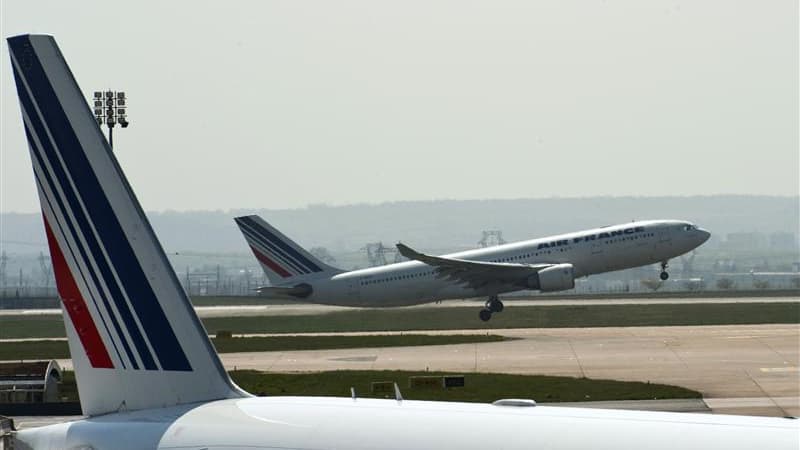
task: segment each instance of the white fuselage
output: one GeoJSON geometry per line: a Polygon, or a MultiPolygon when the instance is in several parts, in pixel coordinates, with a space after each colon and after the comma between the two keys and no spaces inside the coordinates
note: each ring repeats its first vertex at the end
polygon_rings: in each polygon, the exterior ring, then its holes
{"type": "Polygon", "coordinates": [[[772,450],[797,449],[800,436],[797,421],[789,419],[677,413],[588,409],[541,406],[496,406],[491,404],[313,397],[262,397],[213,401],[208,403],[109,415],[21,431],[17,436],[16,449],[106,448],[119,450],[152,448],[167,449],[398,449],[531,449],[572,450],[580,449],[637,450],[709,449],[746,450],[765,448],[772,450]]]}
{"type": "MultiPolygon", "coordinates": [[[[576,232],[445,255],[448,258],[478,261],[520,264],[548,264],[569,263],[574,265],[575,278],[663,262],[692,250],[708,239],[708,232],[698,229],[687,229],[689,222],[664,220],[635,222],[576,232]]],[[[435,268],[419,261],[410,261],[337,274],[328,278],[310,279],[306,282],[312,285],[314,291],[306,300],[316,303],[349,306],[387,307],[419,304],[446,299],[493,295],[527,289],[523,284],[510,284],[494,287],[492,291],[484,289],[478,290],[466,287],[438,276],[435,268]]]]}

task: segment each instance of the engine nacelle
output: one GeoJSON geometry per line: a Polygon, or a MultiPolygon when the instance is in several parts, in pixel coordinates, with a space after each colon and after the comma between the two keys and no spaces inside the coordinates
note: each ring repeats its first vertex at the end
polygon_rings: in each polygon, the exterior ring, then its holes
{"type": "Polygon", "coordinates": [[[529,288],[535,289],[546,292],[558,291],[572,289],[575,285],[574,268],[572,264],[564,263],[566,264],[558,264],[541,270],[537,273],[529,277],[527,283],[529,288]]]}

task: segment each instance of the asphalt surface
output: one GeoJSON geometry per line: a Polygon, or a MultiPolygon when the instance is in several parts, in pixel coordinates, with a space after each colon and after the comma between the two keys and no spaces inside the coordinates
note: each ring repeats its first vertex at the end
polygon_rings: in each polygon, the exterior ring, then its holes
{"type": "Polygon", "coordinates": [[[282,372],[354,369],[425,370],[464,372],[494,372],[567,376],[663,383],[687,387],[701,392],[711,410],[716,413],[780,416],[800,416],[800,326],[788,325],[593,328],[483,330],[487,332],[517,338],[506,342],[419,347],[243,353],[222,354],[222,360],[227,369],[253,369],[282,372]]]}
{"type": "MultiPolygon", "coordinates": [[[[740,297],[718,298],[714,297],[690,298],[641,298],[607,299],[519,299],[508,298],[504,299],[507,306],[568,305],[617,305],[636,304],[640,305],[655,304],[701,304],[708,303],[717,304],[740,303],[775,303],[800,302],[800,297],[740,297]]],[[[291,303],[278,305],[258,305],[206,306],[194,307],[201,318],[276,315],[290,315],[319,314],[329,312],[352,310],[357,308],[312,304],[291,303]]],[[[413,306],[406,308],[429,308],[472,307],[481,308],[484,301],[479,299],[469,299],[467,300],[452,300],[413,306]]],[[[0,316],[60,315],[61,309],[18,309],[0,310],[0,316]]]]}
{"type": "MultiPolygon", "coordinates": [[[[339,370],[424,370],[460,372],[491,372],[566,376],[662,383],[686,387],[701,392],[708,407],[715,413],[773,416],[800,416],[800,324],[770,324],[765,325],[648,327],[566,328],[536,329],[496,329],[479,331],[516,338],[505,342],[416,347],[401,347],[325,350],[238,353],[221,354],[221,359],[227,369],[249,369],[280,372],[297,372],[339,370]]],[[[475,330],[448,330],[428,333],[475,333],[475,330]]],[[[71,360],[60,360],[62,367],[71,368],[71,360]]]]}

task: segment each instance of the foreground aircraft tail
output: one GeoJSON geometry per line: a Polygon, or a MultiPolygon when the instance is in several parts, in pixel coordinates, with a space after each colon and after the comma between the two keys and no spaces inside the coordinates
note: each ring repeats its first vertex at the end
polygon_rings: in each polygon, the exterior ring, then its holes
{"type": "Polygon", "coordinates": [[[333,275],[343,272],[324,263],[301,247],[257,215],[252,215],[234,218],[255,256],[261,265],[272,286],[286,285],[301,280],[333,275]]]}
{"type": "Polygon", "coordinates": [[[121,169],[111,151],[54,39],[43,35],[23,35],[7,39],[37,186],[72,359],[84,414],[95,415],[124,410],[135,410],[246,396],[228,377],[204,329],[170,265],[121,169]]]}

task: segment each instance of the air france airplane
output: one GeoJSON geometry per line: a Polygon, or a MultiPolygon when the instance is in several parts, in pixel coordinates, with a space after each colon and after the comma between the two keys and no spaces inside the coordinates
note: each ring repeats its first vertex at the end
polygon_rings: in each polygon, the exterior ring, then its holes
{"type": "Polygon", "coordinates": [[[398,252],[412,261],[346,272],[324,264],[258,216],[242,216],[235,220],[272,286],[259,288],[260,292],[270,295],[300,298],[316,303],[337,305],[382,307],[414,305],[446,299],[486,296],[488,300],[478,314],[481,320],[488,321],[494,313],[503,311],[504,306],[498,294],[528,289],[550,292],[573,289],[576,278],[657,263],[661,264],[661,280],[667,280],[668,260],[691,251],[708,240],[710,233],[689,222],[672,220],[640,221],[440,256],[429,256],[397,243],[398,252]]]}
{"type": "Polygon", "coordinates": [[[14,449],[345,449],[540,449],[563,450],[572,449],[657,450],[695,448],[797,450],[800,428],[797,421],[785,419],[536,406],[533,401],[505,400],[490,404],[418,401],[345,397],[254,397],[236,386],[229,377],[151,227],[52,36],[22,35],[7,40],[36,182],[82,408],[87,418],[17,431],[11,436],[14,449]]]}

